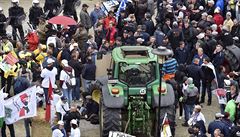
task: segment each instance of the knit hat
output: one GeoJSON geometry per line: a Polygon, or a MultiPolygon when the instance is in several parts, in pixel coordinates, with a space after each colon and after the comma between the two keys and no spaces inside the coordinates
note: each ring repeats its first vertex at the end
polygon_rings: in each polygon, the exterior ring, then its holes
{"type": "Polygon", "coordinates": [[[193,80],[190,76],[187,80],[187,83],[189,88],[193,88],[194,87],[193,80]]]}

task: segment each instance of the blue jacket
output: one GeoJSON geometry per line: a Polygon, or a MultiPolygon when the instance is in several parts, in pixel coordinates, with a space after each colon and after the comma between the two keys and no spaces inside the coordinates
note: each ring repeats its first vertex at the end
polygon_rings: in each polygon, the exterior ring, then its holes
{"type": "Polygon", "coordinates": [[[186,64],[189,54],[189,52],[187,48],[188,47],[183,47],[185,48],[181,49],[178,47],[177,49],[176,47],[175,55],[176,61],[177,59],[178,64],[186,64]]]}
{"type": "Polygon", "coordinates": [[[222,133],[224,134],[224,123],[220,120],[215,120],[211,122],[210,123],[208,127],[208,133],[211,134],[211,137],[214,137],[214,133],[215,129],[219,129],[221,132],[222,133]]]}
{"type": "Polygon", "coordinates": [[[100,9],[98,10],[94,9],[90,14],[91,19],[92,23],[92,25],[96,25],[94,24],[97,23],[97,22],[100,17],[104,17],[104,12],[100,9]]]}
{"type": "Polygon", "coordinates": [[[200,59],[199,60],[199,64],[197,65],[201,66],[203,63],[203,59],[209,57],[205,54],[204,53],[201,59],[200,57],[197,53],[195,56],[194,54],[193,60],[196,58],[200,59]]]}

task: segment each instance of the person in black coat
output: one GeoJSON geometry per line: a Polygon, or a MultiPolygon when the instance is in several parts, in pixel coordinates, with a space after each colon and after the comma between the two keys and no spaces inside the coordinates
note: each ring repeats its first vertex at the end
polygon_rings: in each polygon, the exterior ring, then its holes
{"type": "Polygon", "coordinates": [[[146,27],[146,32],[151,36],[152,36],[155,30],[155,27],[153,22],[151,18],[151,14],[147,12],[146,14],[145,12],[145,18],[143,22],[143,25],[147,26],[146,27]]]}
{"type": "MultiPolygon", "coordinates": [[[[177,87],[178,97],[178,101],[182,96],[183,98],[183,91],[182,93],[183,84],[187,79],[185,71],[186,71],[186,67],[182,64],[181,63],[178,67],[177,71],[175,72],[175,76],[174,78],[178,85],[177,87]]],[[[183,103],[179,101],[179,119],[181,119],[183,114],[183,103]]]]}
{"type": "Polygon", "coordinates": [[[39,6],[39,2],[38,0],[34,0],[33,3],[32,7],[29,9],[29,20],[31,25],[32,23],[33,29],[37,29],[36,28],[39,23],[39,17],[43,15],[43,9],[39,6]]]}
{"type": "Polygon", "coordinates": [[[211,63],[209,58],[207,57],[208,58],[204,58],[203,61],[203,65],[201,66],[202,72],[203,70],[204,77],[202,81],[202,91],[201,102],[199,103],[204,103],[205,99],[206,90],[207,90],[208,96],[208,104],[206,105],[211,105],[212,98],[211,87],[212,85],[211,84],[215,77],[214,72],[216,70],[213,70],[209,67],[207,66],[211,63]]]}
{"type": "Polygon", "coordinates": [[[240,119],[238,119],[235,126],[232,127],[230,131],[229,137],[239,137],[240,129],[240,119]]]}
{"type": "Polygon", "coordinates": [[[19,6],[19,1],[17,0],[12,0],[12,4],[13,6],[8,9],[9,16],[10,20],[10,24],[12,27],[12,32],[13,40],[16,40],[17,38],[17,30],[19,31],[21,40],[24,40],[24,34],[23,29],[22,22],[26,16],[24,10],[24,8],[19,6]]]}
{"type": "Polygon", "coordinates": [[[184,40],[184,36],[182,30],[178,28],[178,24],[179,23],[175,22],[173,24],[173,29],[170,30],[167,35],[168,38],[170,43],[171,43],[171,46],[173,50],[174,52],[179,45],[179,42],[184,40]]]}
{"type": "Polygon", "coordinates": [[[78,21],[77,13],[75,7],[75,2],[76,4],[77,0],[63,0],[62,3],[63,5],[64,3],[63,14],[65,16],[71,16],[69,17],[73,16],[74,19],[77,23],[78,21]]]}
{"type": "Polygon", "coordinates": [[[69,60],[69,65],[73,68],[75,73],[76,85],[73,90],[73,100],[78,100],[80,99],[80,95],[81,79],[81,75],[83,67],[83,65],[81,62],[80,63],[78,59],[79,59],[78,55],[76,53],[72,53],[72,56],[70,62],[69,60]]]}
{"type": "Polygon", "coordinates": [[[68,61],[70,61],[71,57],[71,53],[69,49],[70,44],[68,43],[66,43],[64,48],[62,50],[61,56],[61,60],[66,59],[68,61]]]}
{"type": "Polygon", "coordinates": [[[220,71],[218,70],[223,63],[224,61],[224,52],[222,51],[223,49],[221,45],[217,45],[217,46],[214,52],[213,53],[213,60],[212,61],[214,66],[217,70],[218,73],[220,71]]]}
{"type": "MultiPolygon", "coordinates": [[[[201,86],[201,80],[203,79],[204,75],[202,71],[200,66],[198,65],[199,63],[199,59],[195,58],[193,61],[193,63],[189,65],[187,65],[186,70],[187,75],[188,77],[192,77],[193,78],[193,82],[194,84],[198,89],[200,89],[200,84],[201,86]]],[[[200,90],[199,90],[199,94],[200,92],[200,90]]]]}
{"type": "Polygon", "coordinates": [[[188,57],[189,55],[189,51],[187,45],[184,45],[186,44],[182,41],[178,43],[180,44],[180,46],[176,48],[175,55],[176,61],[177,59],[178,64],[186,64],[187,62],[188,57]]]}
{"type": "Polygon", "coordinates": [[[84,92],[88,92],[89,84],[90,86],[91,82],[95,80],[96,76],[96,66],[93,62],[91,56],[88,56],[87,59],[86,64],[84,64],[83,71],[82,70],[82,75],[84,86],[84,92]]]}
{"type": "Polygon", "coordinates": [[[0,8],[0,37],[4,36],[6,33],[5,22],[6,24],[7,19],[3,12],[3,10],[1,6],[0,8]]]}
{"type": "Polygon", "coordinates": [[[78,110],[77,111],[77,107],[73,105],[74,106],[71,106],[69,113],[64,116],[64,120],[66,121],[65,128],[67,133],[69,133],[71,130],[71,123],[70,125],[71,120],[75,119],[75,121],[76,119],[78,123],[77,123],[79,126],[80,122],[80,118],[81,116],[78,110]]]}
{"type": "Polygon", "coordinates": [[[57,16],[57,13],[59,9],[61,6],[60,0],[45,0],[44,8],[44,12],[49,14],[47,14],[47,19],[49,19],[55,16],[57,16]]]}

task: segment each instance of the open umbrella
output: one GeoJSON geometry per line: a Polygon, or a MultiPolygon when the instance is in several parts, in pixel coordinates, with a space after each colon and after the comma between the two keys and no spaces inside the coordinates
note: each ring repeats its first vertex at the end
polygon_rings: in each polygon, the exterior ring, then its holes
{"type": "Polygon", "coordinates": [[[56,24],[66,26],[73,25],[77,25],[77,22],[73,19],[69,17],[65,16],[56,16],[48,20],[48,23],[56,24]]]}

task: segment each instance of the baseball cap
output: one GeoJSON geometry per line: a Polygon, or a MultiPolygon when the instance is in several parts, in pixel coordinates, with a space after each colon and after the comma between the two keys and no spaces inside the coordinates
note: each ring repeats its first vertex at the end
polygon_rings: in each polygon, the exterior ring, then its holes
{"type": "Polygon", "coordinates": [[[68,66],[68,61],[64,59],[64,60],[61,61],[62,65],[66,67],[68,66]]]}
{"type": "Polygon", "coordinates": [[[224,115],[220,113],[216,113],[215,116],[216,118],[220,118],[224,117],[224,115]]]}
{"type": "Polygon", "coordinates": [[[58,125],[62,125],[63,127],[64,123],[63,121],[58,121],[57,125],[58,123],[58,125]]]}
{"type": "Polygon", "coordinates": [[[52,58],[48,58],[47,60],[47,64],[50,64],[55,62],[52,58]]]}
{"type": "Polygon", "coordinates": [[[71,124],[73,124],[77,125],[77,120],[76,119],[72,119],[71,122],[71,124]]]}

